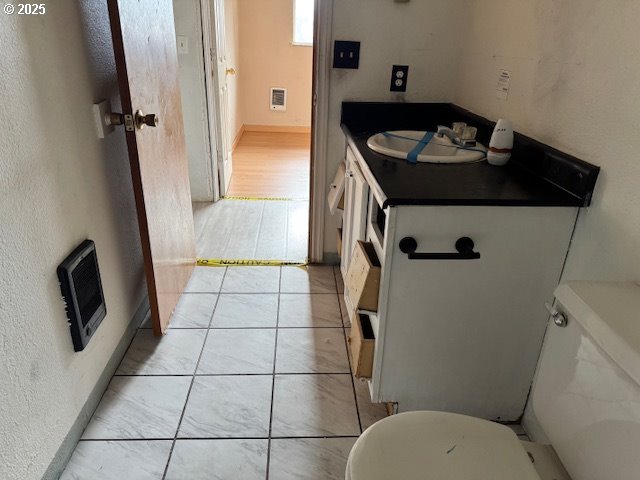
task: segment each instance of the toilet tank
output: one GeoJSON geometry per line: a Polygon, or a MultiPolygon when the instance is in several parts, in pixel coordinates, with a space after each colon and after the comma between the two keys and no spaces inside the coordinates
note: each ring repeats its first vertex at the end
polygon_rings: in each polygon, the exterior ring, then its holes
{"type": "Polygon", "coordinates": [[[640,478],[640,286],[631,283],[568,282],[558,287],[555,293],[557,309],[566,315],[568,322],[565,328],[550,322],[541,356],[529,406],[539,426],[550,441],[573,480],[627,480],[640,478]]]}

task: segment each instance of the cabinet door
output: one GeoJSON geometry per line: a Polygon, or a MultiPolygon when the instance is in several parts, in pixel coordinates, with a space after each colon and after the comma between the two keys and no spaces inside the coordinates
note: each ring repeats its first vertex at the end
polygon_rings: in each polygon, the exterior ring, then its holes
{"type": "Polygon", "coordinates": [[[354,156],[349,147],[347,151],[345,193],[345,207],[343,219],[343,239],[341,257],[341,272],[346,275],[353,250],[357,240],[365,240],[366,228],[366,218],[369,192],[369,188],[354,156]]]}
{"type": "Polygon", "coordinates": [[[343,236],[341,256],[341,273],[346,276],[350,258],[352,246],[352,234],[353,224],[355,181],[352,171],[355,164],[355,160],[351,151],[347,148],[344,194],[343,231],[343,236]]]}
{"type": "Polygon", "coordinates": [[[448,206],[405,206],[395,208],[394,232],[385,239],[390,255],[386,260],[379,310],[380,334],[376,339],[378,351],[383,352],[374,367],[381,372],[378,382],[380,389],[375,400],[398,401],[402,411],[424,409],[453,411],[489,419],[516,420],[521,416],[528,396],[548,319],[544,303],[552,301],[570,241],[577,213],[577,208],[541,207],[448,206]],[[471,237],[481,258],[468,260],[428,259],[411,259],[399,249],[399,242],[405,237],[415,238],[420,253],[455,253],[455,241],[462,237],[471,237]]]}
{"type": "Polygon", "coordinates": [[[352,238],[351,250],[352,252],[355,245],[358,240],[365,241],[366,231],[369,194],[369,187],[365,180],[360,168],[356,162],[353,169],[354,189],[354,202],[352,238]]]}

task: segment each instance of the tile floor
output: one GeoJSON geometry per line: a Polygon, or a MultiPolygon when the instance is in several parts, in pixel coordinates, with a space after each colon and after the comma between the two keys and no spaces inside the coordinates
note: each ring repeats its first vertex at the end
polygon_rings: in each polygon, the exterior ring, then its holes
{"type": "Polygon", "coordinates": [[[276,200],[245,200],[223,199],[215,203],[193,203],[194,223],[198,257],[205,258],[303,261],[307,258],[308,244],[308,218],[309,202],[305,200],[280,201],[276,200]]]}
{"type": "Polygon", "coordinates": [[[338,268],[311,265],[307,270],[294,267],[198,267],[175,313],[170,329],[162,339],[154,338],[147,323],[140,328],[75,451],[61,479],[194,480],[342,480],[348,451],[363,430],[386,415],[384,406],[370,403],[367,384],[351,377],[345,337],[349,320],[338,292],[343,288],[338,268]]]}

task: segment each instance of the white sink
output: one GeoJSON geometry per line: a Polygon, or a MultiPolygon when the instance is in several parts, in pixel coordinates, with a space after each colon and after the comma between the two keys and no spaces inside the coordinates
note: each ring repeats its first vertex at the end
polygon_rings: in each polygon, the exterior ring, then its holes
{"type": "Polygon", "coordinates": [[[413,152],[412,156],[417,162],[434,163],[469,163],[485,160],[487,148],[478,143],[473,147],[461,147],[455,144],[447,137],[434,135],[420,151],[419,143],[424,139],[427,132],[423,131],[391,131],[376,134],[370,137],[367,142],[368,147],[375,152],[400,159],[408,159],[410,153],[413,152]]]}

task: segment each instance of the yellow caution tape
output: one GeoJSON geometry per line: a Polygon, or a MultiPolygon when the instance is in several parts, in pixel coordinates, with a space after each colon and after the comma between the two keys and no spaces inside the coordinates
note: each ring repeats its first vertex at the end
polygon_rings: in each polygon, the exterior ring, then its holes
{"type": "Polygon", "coordinates": [[[294,266],[303,267],[307,265],[307,261],[293,261],[271,260],[249,259],[209,259],[197,258],[197,266],[223,267],[230,266],[294,266]]]}
{"type": "Polygon", "coordinates": [[[220,199],[229,200],[237,200],[260,201],[304,201],[305,199],[286,198],[282,197],[253,197],[231,196],[224,196],[220,199]]]}

